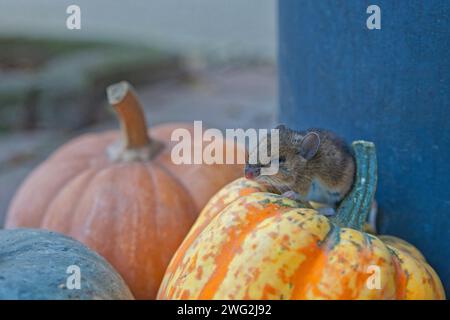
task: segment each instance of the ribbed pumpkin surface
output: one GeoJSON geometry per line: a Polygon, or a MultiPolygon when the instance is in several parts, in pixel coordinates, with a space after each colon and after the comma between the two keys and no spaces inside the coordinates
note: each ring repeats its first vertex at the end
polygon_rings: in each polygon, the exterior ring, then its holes
{"type": "Polygon", "coordinates": [[[392,237],[377,237],[352,229],[338,227],[312,209],[298,208],[298,203],[268,192],[261,186],[249,180],[238,179],[220,191],[207,205],[170,263],[158,295],[158,299],[441,299],[445,298],[441,282],[434,271],[415,248],[402,240],[392,237]],[[381,289],[371,289],[366,285],[372,273],[370,266],[379,266],[381,289]]]}

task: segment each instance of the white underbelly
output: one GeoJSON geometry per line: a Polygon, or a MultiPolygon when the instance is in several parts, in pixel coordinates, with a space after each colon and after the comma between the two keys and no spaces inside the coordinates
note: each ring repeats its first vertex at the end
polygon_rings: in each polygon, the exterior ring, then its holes
{"type": "Polygon", "coordinates": [[[314,179],[311,184],[307,197],[308,200],[320,203],[332,205],[336,204],[340,199],[340,195],[338,191],[331,189],[326,187],[318,181],[319,180],[314,179]]]}

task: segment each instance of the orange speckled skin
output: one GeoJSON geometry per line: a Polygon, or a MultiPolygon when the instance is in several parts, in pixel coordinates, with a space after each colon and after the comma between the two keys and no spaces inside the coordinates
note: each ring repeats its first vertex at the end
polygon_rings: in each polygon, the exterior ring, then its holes
{"type": "Polygon", "coordinates": [[[352,229],[338,227],[312,209],[299,208],[296,202],[268,192],[255,182],[244,179],[238,179],[223,189],[210,200],[173,258],[167,270],[158,294],[158,299],[406,299],[445,299],[443,288],[439,278],[416,248],[398,238],[386,236],[377,237],[352,229]],[[380,268],[380,288],[372,289],[367,285],[373,272],[367,268],[373,264],[380,268]]]}
{"type": "Polygon", "coordinates": [[[193,132],[192,126],[185,124],[168,124],[154,127],[150,130],[150,137],[163,143],[166,147],[151,161],[140,161],[111,163],[106,154],[106,148],[120,137],[118,131],[83,135],[64,145],[52,155],[29,176],[18,191],[10,207],[6,224],[7,228],[21,227],[44,228],[60,232],[79,240],[105,257],[121,274],[137,299],[150,299],[155,297],[165,270],[173,254],[194,222],[198,213],[212,195],[222,187],[242,174],[243,165],[174,165],[170,158],[171,148],[170,136],[174,129],[185,128],[193,132]]]}

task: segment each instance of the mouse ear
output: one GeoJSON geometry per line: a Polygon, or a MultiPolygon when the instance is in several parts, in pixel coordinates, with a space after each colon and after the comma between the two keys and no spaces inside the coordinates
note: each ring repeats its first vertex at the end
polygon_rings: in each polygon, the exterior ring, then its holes
{"type": "Polygon", "coordinates": [[[318,134],[314,132],[309,132],[309,133],[305,135],[300,143],[300,146],[299,153],[304,159],[309,160],[313,158],[317,153],[320,145],[320,138],[318,134]]]}
{"type": "Polygon", "coordinates": [[[280,124],[274,129],[277,129],[281,131],[285,131],[289,129],[287,127],[285,124],[280,124]]]}

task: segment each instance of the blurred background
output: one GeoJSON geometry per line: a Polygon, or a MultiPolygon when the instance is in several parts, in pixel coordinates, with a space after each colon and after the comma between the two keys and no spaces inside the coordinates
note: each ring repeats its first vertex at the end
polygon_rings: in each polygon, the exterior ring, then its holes
{"type": "Polygon", "coordinates": [[[106,101],[105,86],[125,79],[134,84],[143,103],[149,125],[170,121],[184,121],[203,120],[207,126],[219,128],[264,128],[273,126],[276,118],[277,95],[276,58],[276,0],[229,0],[225,1],[205,0],[134,0],[129,2],[100,0],[57,1],[51,0],[1,0],[0,8],[0,227],[14,191],[29,172],[55,149],[69,139],[84,132],[116,128],[117,123],[106,101]],[[81,30],[70,30],[66,28],[67,6],[77,4],[81,9],[81,30]]]}

